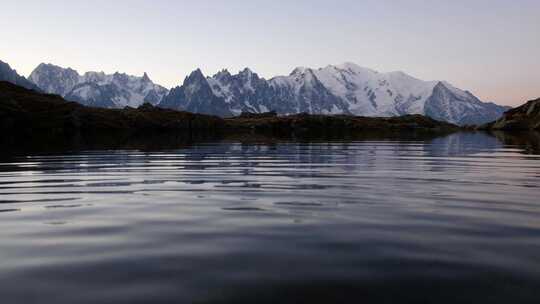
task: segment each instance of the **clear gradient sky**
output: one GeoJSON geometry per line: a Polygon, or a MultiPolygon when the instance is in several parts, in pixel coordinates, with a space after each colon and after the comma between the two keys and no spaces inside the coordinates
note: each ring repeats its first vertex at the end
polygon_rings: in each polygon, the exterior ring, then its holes
{"type": "Polygon", "coordinates": [[[296,66],[320,67],[348,61],[383,72],[401,70],[423,80],[446,80],[463,89],[468,89],[482,99],[508,105],[518,105],[529,99],[540,97],[540,0],[335,0],[257,1],[231,0],[227,1],[119,0],[76,1],[46,0],[0,0],[0,57],[26,77],[41,61],[74,68],[80,72],[92,70],[140,75],[146,71],[154,81],[168,87],[179,85],[188,73],[199,67],[207,74],[212,74],[225,67],[234,72],[247,66],[266,78],[289,73],[296,66]]]}

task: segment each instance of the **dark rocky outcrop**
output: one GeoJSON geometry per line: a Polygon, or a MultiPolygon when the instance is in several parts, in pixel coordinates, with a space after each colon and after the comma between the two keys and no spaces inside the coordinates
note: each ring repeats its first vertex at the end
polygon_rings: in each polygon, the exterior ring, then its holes
{"type": "Polygon", "coordinates": [[[276,117],[279,115],[274,111],[269,111],[271,112],[258,113],[246,112],[242,112],[239,116],[239,118],[248,119],[265,118],[269,118],[276,117]]]}
{"type": "Polygon", "coordinates": [[[58,143],[64,144],[75,143],[84,145],[96,142],[105,142],[118,143],[136,139],[170,135],[186,141],[208,138],[215,138],[223,129],[224,123],[222,119],[216,117],[157,108],[149,104],[145,104],[138,109],[131,108],[119,109],[110,109],[87,107],[75,102],[69,102],[57,95],[43,94],[20,87],[7,82],[0,82],[0,131],[2,135],[0,139],[4,144],[21,145],[30,142],[42,142],[52,145],[58,143]]]}
{"type": "Polygon", "coordinates": [[[501,118],[493,122],[481,126],[480,129],[494,130],[515,131],[540,130],[540,98],[538,99],[529,101],[520,107],[514,108],[505,112],[501,118]]]}
{"type": "Polygon", "coordinates": [[[309,138],[345,138],[364,137],[366,133],[377,134],[384,136],[391,136],[406,133],[425,133],[440,134],[451,133],[460,130],[458,126],[448,123],[437,121],[428,117],[420,115],[408,115],[397,117],[380,118],[372,117],[364,117],[345,115],[315,115],[304,113],[285,116],[249,117],[238,117],[226,119],[226,126],[230,131],[227,133],[244,134],[261,134],[278,137],[309,138]]]}

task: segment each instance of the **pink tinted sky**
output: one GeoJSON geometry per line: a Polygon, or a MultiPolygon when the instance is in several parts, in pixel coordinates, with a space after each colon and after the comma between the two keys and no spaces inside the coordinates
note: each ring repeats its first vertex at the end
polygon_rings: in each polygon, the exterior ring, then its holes
{"type": "Polygon", "coordinates": [[[42,61],[76,69],[80,72],[91,70],[118,71],[139,75],[146,71],[155,82],[170,87],[180,84],[187,73],[199,67],[209,75],[225,67],[234,72],[248,66],[266,78],[289,73],[296,66],[319,67],[348,61],[381,71],[401,70],[424,80],[446,80],[463,89],[469,90],[484,100],[509,105],[518,105],[529,99],[540,97],[540,1],[536,0],[429,0],[347,0],[325,1],[317,0],[277,1],[240,0],[222,1],[125,0],[69,1],[56,0],[42,1],[2,1],[0,59],[9,63],[25,76],[42,61]]]}

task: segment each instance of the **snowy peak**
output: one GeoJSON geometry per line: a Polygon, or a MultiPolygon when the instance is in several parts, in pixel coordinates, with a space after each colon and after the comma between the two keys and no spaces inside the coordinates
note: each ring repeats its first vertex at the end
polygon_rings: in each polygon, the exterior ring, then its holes
{"type": "Polygon", "coordinates": [[[297,67],[288,75],[291,76],[298,76],[304,74],[305,72],[308,68],[304,67],[297,67]]]}
{"type": "Polygon", "coordinates": [[[349,62],[347,62],[342,64],[336,65],[329,65],[325,68],[321,68],[320,70],[322,69],[339,71],[349,73],[354,75],[357,74],[380,74],[377,71],[357,65],[357,64],[349,62]]]}
{"type": "Polygon", "coordinates": [[[335,96],[346,102],[348,111],[356,115],[373,116],[390,116],[401,115],[409,113],[422,114],[423,103],[429,95],[435,84],[418,80],[401,72],[382,73],[350,63],[345,63],[340,65],[331,65],[317,69],[295,69],[292,74],[294,82],[299,83],[318,81],[335,96]]]}
{"type": "Polygon", "coordinates": [[[101,72],[86,72],[81,76],[76,70],[69,68],[64,68],[51,64],[46,64],[42,63],[31,73],[30,80],[47,93],[54,93],[62,96],[69,100],[75,101],[87,105],[114,108],[122,108],[126,106],[137,107],[146,102],[157,104],[168,91],[164,87],[154,84],[145,72],[142,77],[133,76],[118,72],[111,75],[101,72]]]}
{"type": "Polygon", "coordinates": [[[499,106],[492,103],[485,103],[481,101],[469,92],[458,89],[446,82],[441,81],[436,84],[430,97],[426,100],[424,108],[424,114],[438,120],[452,122],[461,125],[483,124],[500,118],[505,111],[509,109],[508,107],[499,106]]]}
{"type": "Polygon", "coordinates": [[[461,90],[446,82],[420,80],[401,71],[382,73],[349,62],[337,65],[330,65],[320,68],[297,67],[287,76],[277,76],[269,80],[260,77],[254,72],[247,68],[233,75],[225,69],[204,80],[201,70],[196,70],[189,76],[181,87],[183,97],[168,96],[166,107],[187,109],[187,99],[191,109],[196,108],[207,113],[230,113],[237,115],[243,112],[263,112],[274,110],[280,114],[289,114],[303,112],[318,114],[338,114],[342,113],[363,116],[395,116],[409,114],[424,114],[434,118],[458,124],[481,123],[498,118],[506,108],[482,102],[468,91],[461,90]],[[208,104],[195,107],[194,103],[203,96],[213,99],[222,107],[227,106],[227,112],[222,108],[217,111],[205,108],[208,104]]]}

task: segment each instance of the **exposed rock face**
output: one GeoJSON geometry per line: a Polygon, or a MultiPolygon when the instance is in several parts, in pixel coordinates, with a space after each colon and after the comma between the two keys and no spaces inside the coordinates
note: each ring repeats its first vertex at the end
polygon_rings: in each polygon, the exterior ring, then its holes
{"type": "Polygon", "coordinates": [[[517,130],[521,131],[528,130],[540,130],[540,98],[538,99],[529,101],[520,107],[514,108],[505,112],[501,118],[491,123],[482,126],[481,128],[486,129],[510,131],[517,130]]]}
{"type": "Polygon", "coordinates": [[[137,107],[146,102],[156,105],[168,92],[168,90],[152,82],[146,73],[141,77],[132,76],[121,73],[116,73],[109,75],[102,72],[88,72],[82,75],[70,68],[64,68],[50,64],[41,63],[30,75],[29,79],[46,92],[60,95],[71,101],[75,101],[84,105],[90,106],[110,108],[122,108],[126,106],[137,107]]]}
{"type": "Polygon", "coordinates": [[[196,70],[189,75],[184,81],[183,85],[172,89],[168,95],[163,98],[159,105],[160,107],[197,113],[215,115],[223,117],[233,116],[229,108],[224,99],[216,96],[212,91],[210,85],[200,70],[196,70]]]}
{"type": "Polygon", "coordinates": [[[423,81],[412,77],[402,72],[381,73],[349,63],[340,65],[317,69],[305,68],[296,68],[289,76],[278,76],[266,81],[247,68],[235,75],[224,70],[211,77],[204,77],[199,70],[193,73],[183,85],[170,92],[160,105],[164,107],[213,114],[223,116],[238,115],[243,112],[262,113],[275,110],[278,114],[308,113],[313,114],[348,114],[360,116],[374,116],[387,117],[411,114],[422,114],[440,120],[462,125],[485,123],[496,119],[509,108],[482,102],[468,91],[462,91],[445,82],[433,81],[423,81]],[[189,85],[189,94],[182,93],[184,87],[189,85]],[[192,80],[194,74],[199,76],[192,80]]]}
{"type": "Polygon", "coordinates": [[[30,81],[28,80],[24,77],[19,75],[15,70],[10,67],[10,65],[2,61],[0,61],[0,81],[6,81],[19,86],[29,89],[37,91],[41,90],[34,84],[30,81]]]}
{"type": "Polygon", "coordinates": [[[495,118],[500,117],[510,107],[504,107],[491,103],[484,103],[467,91],[461,91],[443,83],[439,82],[434,88],[431,96],[426,101],[424,108],[424,114],[437,120],[453,122],[462,125],[471,125],[480,124],[491,121],[495,118]]]}

